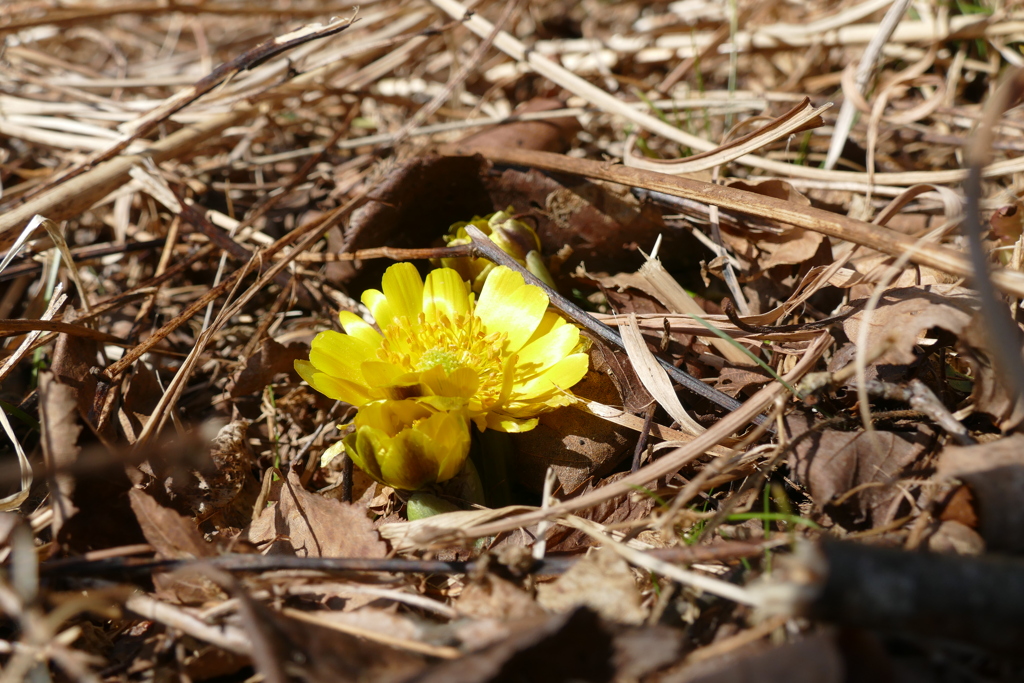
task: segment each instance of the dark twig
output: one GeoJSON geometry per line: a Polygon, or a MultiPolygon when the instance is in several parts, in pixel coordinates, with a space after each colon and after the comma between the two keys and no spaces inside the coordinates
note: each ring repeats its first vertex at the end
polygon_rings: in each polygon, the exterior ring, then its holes
{"type": "Polygon", "coordinates": [[[965,426],[959,422],[941,402],[931,389],[918,379],[913,379],[905,386],[887,382],[883,382],[876,379],[867,381],[867,389],[870,394],[886,400],[896,400],[908,403],[911,408],[925,415],[949,433],[960,446],[974,445],[978,442],[971,436],[965,426]]]}
{"type": "MultiPolygon", "coordinates": [[[[578,324],[584,327],[605,342],[616,348],[625,350],[621,337],[616,330],[598,321],[583,310],[545,284],[503,251],[481,232],[473,226],[467,226],[466,230],[480,255],[494,262],[517,271],[531,284],[544,289],[553,305],[578,324]]],[[[741,405],[739,401],[707,385],[663,359],[655,355],[655,359],[674,381],[694,393],[730,411],[738,409],[741,405]]],[[[758,416],[753,420],[758,424],[764,424],[764,416],[758,416]]]]}
{"type": "Polygon", "coordinates": [[[647,407],[644,421],[636,447],[633,455],[633,459],[630,472],[635,472],[639,470],[646,447],[652,424],[654,415],[657,407],[657,402],[653,402],[647,407]]]}
{"type": "Polygon", "coordinates": [[[723,311],[733,325],[746,332],[761,335],[779,333],[788,333],[819,330],[843,321],[855,312],[856,308],[838,315],[821,320],[804,323],[788,325],[768,326],[754,325],[744,322],[737,313],[730,298],[722,301],[723,311]]]}
{"type": "MultiPolygon", "coordinates": [[[[287,570],[300,570],[330,573],[372,572],[436,574],[471,574],[480,561],[456,561],[424,560],[412,558],[336,558],[243,554],[227,554],[211,558],[179,559],[148,559],[122,556],[97,559],[77,557],[48,561],[39,566],[41,576],[64,579],[72,577],[146,574],[155,571],[171,571],[196,566],[208,565],[230,572],[263,572],[287,570]]],[[[736,560],[759,555],[767,548],[777,545],[777,541],[768,540],[761,542],[727,542],[704,546],[656,549],[648,553],[665,561],[683,563],[736,560]]],[[[529,569],[531,573],[544,575],[562,574],[584,555],[574,554],[562,556],[549,556],[529,569]]],[[[489,557],[483,560],[485,566],[496,567],[494,559],[489,557]]]]}
{"type": "MultiPolygon", "coordinates": [[[[163,246],[165,239],[160,238],[154,240],[116,245],[92,245],[71,249],[72,260],[77,263],[110,255],[150,250],[163,246]]],[[[42,269],[42,264],[34,260],[31,255],[17,258],[0,274],[0,282],[11,280],[21,276],[38,274],[42,269]]]]}

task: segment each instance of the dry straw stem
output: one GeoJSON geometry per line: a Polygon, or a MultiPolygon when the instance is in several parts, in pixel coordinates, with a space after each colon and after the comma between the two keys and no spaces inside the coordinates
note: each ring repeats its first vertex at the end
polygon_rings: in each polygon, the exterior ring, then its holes
{"type": "MultiPolygon", "coordinates": [[[[932,244],[916,244],[915,238],[886,228],[813,207],[805,206],[739,189],[608,163],[570,157],[551,153],[502,148],[477,148],[454,145],[443,147],[445,153],[466,155],[479,154],[493,162],[535,167],[543,170],[577,175],[660,192],[717,206],[729,210],[770,219],[811,230],[873,249],[895,258],[911,251],[911,262],[964,278],[973,278],[974,272],[968,257],[950,248],[932,244]]],[[[1005,293],[1024,298],[1024,274],[1001,268],[991,273],[992,281],[1005,293]]]]}
{"type": "Polygon", "coordinates": [[[11,209],[0,216],[0,248],[7,249],[14,241],[13,232],[19,229],[37,214],[44,215],[56,222],[72,218],[84,212],[96,202],[125,183],[133,166],[142,164],[145,156],[158,163],[176,157],[184,151],[197,147],[226,128],[241,122],[253,114],[254,108],[241,106],[238,110],[212,117],[208,120],[185,127],[163,139],[153,143],[144,153],[120,156],[105,162],[66,181],[11,209]]]}
{"type": "Polygon", "coordinates": [[[645,388],[688,435],[695,436],[705,431],[684,409],[666,372],[657,362],[654,356],[650,351],[638,327],[635,313],[631,313],[619,327],[623,345],[637,376],[645,388]]]}
{"type": "MultiPolygon", "coordinates": [[[[687,133],[614,97],[535,50],[528,50],[522,42],[506,32],[498,33],[493,43],[496,47],[517,61],[527,63],[534,70],[568,91],[586,100],[596,107],[608,113],[618,115],[648,131],[701,152],[708,152],[719,146],[715,143],[687,133]]],[[[912,185],[922,183],[936,183],[940,184],[960,182],[966,177],[966,171],[956,169],[944,171],[882,173],[873,174],[841,171],[829,171],[770,160],[748,154],[735,159],[738,163],[782,176],[839,182],[877,183],[887,185],[912,185]]],[[[465,25],[482,39],[489,36],[494,26],[478,14],[468,15],[466,7],[455,0],[431,0],[434,4],[456,19],[465,19],[465,25]]],[[[1024,157],[995,162],[984,169],[984,176],[989,177],[1024,171],[1024,157]]],[[[917,40],[936,40],[942,31],[928,21],[928,32],[917,40]]],[[[772,37],[765,35],[770,44],[765,47],[779,47],[779,41],[772,37]]],[[[807,39],[819,43],[822,36],[810,34],[807,39]]],[[[974,17],[956,17],[953,19],[969,19],[969,24],[979,23],[974,17]]],[[[876,26],[869,25],[870,33],[865,42],[876,32],[876,26]]],[[[683,39],[689,46],[693,39],[687,33],[683,39]]],[[[688,160],[681,160],[683,169],[688,160]]],[[[663,171],[672,172],[669,165],[663,171]]],[[[598,44],[592,49],[601,49],[598,44]]]]}
{"type": "MultiPolygon", "coordinates": [[[[44,215],[57,222],[77,216],[127,181],[130,169],[136,165],[143,165],[144,156],[158,163],[191,151],[228,128],[259,114],[261,105],[254,105],[244,100],[232,103],[232,109],[187,126],[156,142],[140,153],[117,156],[84,170],[0,215],[0,249],[7,249],[14,239],[9,234],[24,225],[36,214],[44,215]]],[[[312,87],[346,64],[348,60],[340,59],[325,67],[317,67],[275,86],[267,97],[284,98],[305,87],[312,87]]],[[[176,94],[150,112],[159,111],[162,118],[155,118],[148,112],[132,122],[134,126],[144,123],[149,128],[174,113],[174,104],[180,105],[186,100],[176,94]]],[[[354,47],[352,53],[373,49],[377,43],[370,41],[363,44],[361,50],[354,47]]],[[[122,150],[122,143],[117,143],[96,158],[104,158],[114,149],[122,150]]],[[[331,32],[336,32],[342,28],[337,21],[329,27],[331,32]]],[[[306,41],[318,38],[319,34],[303,36],[306,41]]],[[[292,41],[288,47],[294,47],[299,43],[292,41]]],[[[194,87],[185,91],[194,94],[194,87]]]]}
{"type": "MultiPolygon", "coordinates": [[[[359,4],[346,2],[322,6],[318,3],[308,8],[297,7],[290,5],[279,8],[271,5],[250,3],[242,4],[233,4],[206,2],[196,4],[161,1],[155,2],[130,2],[115,4],[99,4],[87,6],[62,8],[48,7],[41,15],[0,21],[0,32],[14,32],[38,26],[80,26],[86,22],[93,22],[125,14],[144,16],[149,15],[164,15],[171,11],[183,14],[212,14],[229,16],[278,15],[315,17],[350,11],[359,4]]],[[[0,17],[4,16],[5,12],[0,12],[0,17]]]]}
{"type": "MultiPolygon", "coordinates": [[[[905,14],[910,0],[896,0],[890,7],[878,29],[877,34],[872,38],[860,59],[856,72],[853,86],[858,95],[865,89],[876,61],[880,55],[883,47],[905,14]]],[[[844,99],[834,126],[834,131],[823,168],[830,170],[834,167],[842,152],[854,122],[856,107],[853,98],[849,96],[844,99]]]]}
{"type": "MultiPolygon", "coordinates": [[[[682,313],[706,318],[706,313],[684,288],[672,277],[657,258],[649,256],[638,272],[649,284],[663,304],[674,313],[682,313]]],[[[735,365],[746,366],[756,365],[750,358],[733,344],[716,336],[711,336],[709,342],[726,360],[735,365]]]]}
{"type": "Polygon", "coordinates": [[[776,118],[749,134],[709,151],[689,156],[685,159],[674,161],[652,159],[632,154],[636,135],[631,135],[627,140],[622,159],[627,166],[659,172],[678,174],[696,173],[717,167],[760,149],[778,140],[782,140],[797,133],[823,126],[822,113],[833,106],[831,102],[816,108],[811,105],[808,97],[781,116],[776,118]]]}
{"type": "MultiPolygon", "coordinates": [[[[760,390],[733,412],[729,413],[713,426],[687,444],[666,454],[651,464],[617,481],[588,493],[552,506],[545,510],[536,510],[494,521],[455,530],[441,531],[429,541],[442,542],[446,539],[453,540],[491,536],[532,525],[544,520],[591,507],[632,491],[634,487],[648,485],[659,478],[676,472],[682,467],[724,441],[751,421],[786,391],[777,380],[760,390]]],[[[783,379],[792,384],[812,368],[833,340],[824,333],[812,344],[794,367],[783,379]]],[[[417,543],[425,543],[429,539],[417,538],[417,543]]]]}
{"type": "Polygon", "coordinates": [[[685,569],[619,542],[609,536],[602,525],[582,518],[570,516],[566,519],[560,520],[561,524],[580,530],[615,552],[628,562],[638,567],[664,576],[680,583],[705,592],[746,605],[760,606],[758,596],[753,592],[729,582],[685,569]]]}
{"type": "MultiPolygon", "coordinates": [[[[577,397],[577,401],[570,406],[580,411],[638,432],[645,432],[646,419],[612,406],[577,397]]],[[[690,434],[663,426],[653,422],[646,429],[650,436],[661,439],[663,443],[658,447],[670,447],[683,445],[693,440],[694,436],[690,434]]],[[[716,446],[706,451],[710,454],[717,456],[732,456],[732,451],[726,446],[716,446]]]]}
{"type": "MultiPolygon", "coordinates": [[[[878,34],[878,23],[852,23],[890,4],[891,0],[877,3],[873,0],[821,20],[801,25],[783,23],[737,31],[730,42],[720,47],[719,54],[728,54],[732,51],[747,53],[756,50],[778,50],[804,48],[819,45],[824,47],[864,45],[878,34]],[[858,12],[862,8],[868,12],[858,12]]],[[[638,61],[647,63],[694,56],[717,39],[714,31],[670,32],[653,38],[646,36],[613,36],[608,40],[580,39],[539,41],[533,48],[541,55],[557,55],[598,51],[608,47],[620,54],[635,53],[638,61]]],[[[978,14],[953,16],[943,21],[933,16],[913,21],[902,21],[890,37],[889,44],[942,43],[954,37],[959,40],[1002,37],[1019,35],[1024,29],[1021,13],[1004,14],[1000,20],[990,15],[978,14]]]]}
{"type": "Polygon", "coordinates": [[[252,655],[253,646],[246,632],[234,625],[211,625],[201,619],[191,615],[180,608],[157,600],[139,592],[125,601],[126,609],[142,617],[171,627],[199,640],[212,644],[226,651],[245,656],[252,655]]]}
{"type": "Polygon", "coordinates": [[[285,607],[280,611],[285,616],[322,627],[362,638],[392,647],[443,659],[456,659],[462,656],[462,652],[457,648],[449,646],[439,646],[395,636],[376,630],[365,628],[353,623],[348,623],[324,615],[332,615],[337,613],[329,611],[323,613],[302,611],[294,608],[285,607]]]}

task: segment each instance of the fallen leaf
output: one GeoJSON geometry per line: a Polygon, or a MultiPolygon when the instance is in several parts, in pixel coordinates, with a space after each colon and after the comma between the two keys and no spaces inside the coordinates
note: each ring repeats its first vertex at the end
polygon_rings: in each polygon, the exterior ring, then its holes
{"type": "MultiPolygon", "coordinates": [[[[588,268],[613,272],[638,268],[644,261],[639,249],[650,248],[665,228],[659,211],[651,206],[641,206],[629,193],[617,193],[607,186],[571,177],[554,178],[534,170],[526,172],[507,170],[499,176],[485,179],[495,207],[513,206],[516,213],[531,216],[537,221],[537,230],[545,254],[553,254],[567,246],[572,252],[562,267],[562,272],[571,272],[584,261],[588,268]]],[[[695,255],[689,235],[667,233],[662,252],[675,258],[673,265],[695,255]],[[675,249],[682,244],[691,245],[691,250],[675,249]]]]}
{"type": "MultiPolygon", "coordinates": [[[[638,491],[630,491],[576,512],[576,516],[604,526],[616,528],[647,517],[656,505],[655,499],[638,491]]],[[[549,552],[576,552],[595,545],[593,537],[582,530],[559,525],[549,532],[547,547],[549,552]]],[[[618,472],[597,483],[589,483],[578,495],[586,495],[597,489],[611,484],[629,475],[629,472],[618,472]]]]}
{"type": "Polygon", "coordinates": [[[992,550],[1017,553],[1024,552],[1024,508],[1020,505],[1024,497],[1024,435],[1017,434],[994,441],[967,447],[947,446],[939,456],[936,477],[941,480],[960,479],[969,486],[975,500],[979,521],[978,529],[987,546],[992,550]]]}
{"type": "Polygon", "coordinates": [[[202,539],[193,521],[167,507],[162,506],[151,496],[141,490],[133,488],[129,493],[132,509],[148,542],[154,549],[159,557],[166,559],[175,559],[209,557],[216,554],[215,548],[202,539]]]}
{"type": "Polygon", "coordinates": [[[272,382],[275,375],[283,373],[293,373],[293,361],[308,358],[309,345],[296,342],[285,346],[271,338],[265,338],[262,343],[259,350],[247,360],[245,366],[228,386],[229,393],[234,398],[261,391],[272,382]]]}
{"type": "MultiPolygon", "coordinates": [[[[509,204],[492,204],[484,186],[482,176],[485,162],[478,157],[446,157],[428,155],[414,158],[394,168],[382,179],[377,182],[366,203],[354,212],[343,235],[338,229],[328,233],[329,250],[334,253],[386,246],[407,248],[426,247],[444,234],[452,223],[466,220],[475,215],[485,215],[494,211],[495,206],[505,207],[509,204]]],[[[341,262],[329,264],[326,269],[329,282],[348,283],[358,274],[364,277],[349,286],[352,291],[379,286],[381,275],[387,264],[378,260],[363,262],[341,262]]]]}
{"type": "Polygon", "coordinates": [[[984,539],[973,529],[959,522],[946,520],[940,523],[939,527],[927,538],[927,549],[932,552],[965,555],[979,555],[985,552],[986,545],[984,539]]]}
{"type": "Polygon", "coordinates": [[[257,544],[265,544],[283,538],[298,557],[328,557],[381,558],[387,555],[387,547],[374,529],[365,509],[354,504],[343,502],[304,490],[296,472],[290,472],[285,482],[280,486],[279,499],[261,512],[248,531],[248,541],[257,544]]]}
{"type": "MultiPolygon", "coordinates": [[[[458,144],[479,147],[517,148],[560,153],[567,151],[582,127],[576,117],[564,116],[550,119],[531,121],[521,121],[497,125],[483,131],[469,135],[459,140],[458,144]]],[[[513,115],[554,110],[564,108],[565,104],[561,100],[546,98],[534,98],[516,107],[513,115]]]]}
{"type": "Polygon", "coordinates": [[[516,681],[547,682],[579,680],[597,682],[612,681],[615,672],[613,658],[614,645],[613,636],[602,625],[597,615],[590,610],[582,609],[531,623],[522,623],[506,640],[457,660],[436,664],[408,683],[512,683],[516,681]]]}
{"type": "MultiPolygon", "coordinates": [[[[848,529],[862,529],[882,525],[894,519],[902,496],[898,481],[934,441],[934,435],[923,432],[899,432],[876,431],[872,433],[825,430],[800,439],[791,452],[789,467],[800,482],[808,488],[817,509],[826,511],[835,521],[848,529]],[[844,496],[856,488],[860,489],[843,501],[844,496]]],[[[794,413],[786,418],[786,432],[791,440],[806,432],[809,422],[803,415],[794,413]]]]}
{"type": "MultiPolygon", "coordinates": [[[[552,468],[563,491],[570,494],[593,478],[605,475],[621,461],[636,441],[636,432],[595,416],[580,411],[570,406],[540,415],[538,427],[515,436],[516,460],[514,470],[517,481],[534,491],[542,491],[546,469],[552,468]]],[[[584,398],[604,403],[621,404],[620,395],[611,379],[603,373],[591,370],[582,381],[573,387],[573,393],[584,398]]],[[[592,349],[591,355],[598,352],[592,349]]]]}
{"type": "Polygon", "coordinates": [[[997,427],[1004,433],[1016,430],[1024,421],[1024,397],[1015,397],[1014,387],[1007,385],[993,361],[989,349],[988,328],[976,316],[969,327],[963,332],[961,350],[971,368],[974,379],[974,384],[970,399],[978,412],[988,415],[994,419],[997,427]]]}
{"type": "Polygon", "coordinates": [[[77,393],[72,387],[56,382],[51,372],[39,374],[39,404],[41,444],[46,465],[51,477],[50,493],[52,497],[51,505],[54,513],[52,531],[55,537],[61,537],[62,526],[79,511],[73,502],[76,484],[73,467],[81,450],[77,444],[81,428],[78,422],[77,393]]]}
{"type": "MultiPolygon", "coordinates": [[[[947,296],[931,287],[906,287],[887,290],[882,296],[875,310],[871,313],[865,351],[869,351],[887,340],[891,342],[891,349],[878,360],[878,364],[886,363],[906,365],[914,362],[917,357],[915,349],[924,332],[936,327],[946,330],[958,336],[973,322],[973,299],[965,296],[947,296]]],[[[867,299],[852,301],[851,306],[862,308],[843,320],[843,329],[849,339],[855,344],[866,317],[863,307],[867,299]]]]}
{"type": "Polygon", "coordinates": [[[841,683],[846,680],[846,666],[841,652],[830,633],[822,633],[771,648],[757,646],[725,652],[720,656],[692,664],[685,664],[677,670],[653,678],[651,683],[759,683],[765,681],[785,681],[789,683],[841,683]]]}
{"type": "MultiPolygon", "coordinates": [[[[749,255],[760,270],[764,271],[782,265],[805,264],[814,257],[825,242],[823,233],[790,226],[779,226],[777,232],[759,231],[755,233],[747,231],[740,235],[735,235],[724,229],[722,233],[724,241],[749,255]],[[751,251],[750,246],[756,247],[756,252],[751,251]]],[[[742,181],[732,181],[730,187],[788,201],[803,206],[809,206],[811,201],[783,180],[769,180],[756,183],[749,183],[742,181]]],[[[822,257],[831,258],[830,251],[822,257]]]]}
{"type": "Polygon", "coordinates": [[[565,612],[584,606],[594,610],[606,621],[630,624],[642,624],[647,615],[641,604],[641,595],[636,584],[636,579],[627,562],[610,548],[602,548],[587,555],[554,581],[537,585],[537,601],[542,607],[555,612],[565,612]]]}
{"type": "MultiPolygon", "coordinates": [[[[153,497],[135,487],[129,493],[132,509],[146,539],[154,548],[159,559],[189,559],[211,557],[217,554],[214,547],[202,539],[193,521],[171,509],[160,505],[153,497]]],[[[203,604],[213,600],[221,600],[226,597],[222,589],[204,575],[193,571],[184,570],[168,573],[162,572],[154,573],[153,580],[157,593],[162,599],[178,604],[203,604]]]]}
{"type": "Polygon", "coordinates": [[[511,582],[489,573],[485,573],[478,579],[470,581],[463,589],[455,604],[457,610],[468,617],[478,620],[490,619],[501,621],[534,620],[545,616],[544,611],[529,593],[511,582]]]}
{"type": "MultiPolygon", "coordinates": [[[[54,349],[51,370],[57,381],[74,389],[79,412],[83,419],[87,419],[94,410],[94,403],[97,393],[99,375],[95,371],[98,367],[98,345],[95,340],[64,334],[59,334],[54,349]]],[[[75,316],[65,313],[64,322],[72,322],[75,316]]]]}

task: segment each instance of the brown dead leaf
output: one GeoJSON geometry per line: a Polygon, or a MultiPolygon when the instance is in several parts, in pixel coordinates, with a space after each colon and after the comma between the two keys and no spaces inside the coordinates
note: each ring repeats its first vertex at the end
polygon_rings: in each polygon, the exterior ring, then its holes
{"type": "Polygon", "coordinates": [[[72,468],[77,460],[80,450],[77,444],[81,428],[78,422],[77,395],[73,388],[55,381],[52,373],[40,373],[39,382],[39,404],[41,444],[47,469],[51,477],[50,491],[54,516],[52,530],[55,537],[60,537],[63,525],[79,511],[73,502],[76,483],[72,468]]]}
{"type": "Polygon", "coordinates": [[[191,513],[204,521],[220,511],[232,518],[231,526],[248,523],[252,516],[252,508],[258,487],[252,472],[254,457],[247,438],[248,420],[237,420],[222,426],[212,419],[193,431],[160,443],[146,452],[147,460],[139,467],[153,478],[151,491],[161,502],[166,501],[180,513],[191,513]],[[239,514],[244,521],[238,522],[239,514]]]}
{"type": "Polygon", "coordinates": [[[163,393],[163,390],[154,372],[146,364],[137,364],[133,367],[127,387],[124,392],[121,406],[118,410],[118,421],[129,443],[133,444],[145,425],[153,414],[163,393]]]}
{"type": "Polygon", "coordinates": [[[265,338],[262,343],[259,350],[247,360],[245,366],[228,387],[229,394],[234,398],[261,391],[269,384],[278,373],[293,373],[293,361],[308,358],[309,350],[308,345],[296,342],[285,346],[271,338],[265,338]]]}
{"type": "MultiPolygon", "coordinates": [[[[883,379],[896,380],[903,374],[899,367],[915,362],[918,345],[929,329],[940,328],[960,338],[956,348],[971,366],[974,382],[971,399],[978,411],[992,416],[1003,431],[1010,431],[1024,421],[1024,403],[1013,399],[993,366],[988,348],[987,329],[974,310],[975,300],[971,292],[960,287],[938,285],[934,286],[894,288],[885,292],[871,317],[867,340],[867,351],[886,343],[891,343],[891,349],[869,368],[869,378],[878,372],[883,379]]],[[[855,342],[866,314],[861,310],[850,315],[843,323],[845,334],[855,342]]],[[[854,347],[845,347],[846,353],[840,351],[829,366],[832,372],[853,359],[854,347]]],[[[863,306],[865,300],[856,300],[850,305],[863,306]]]]}
{"type": "Polygon", "coordinates": [[[250,601],[259,623],[259,628],[265,635],[266,646],[272,650],[268,655],[281,664],[286,664],[295,679],[309,681],[332,681],[340,683],[398,683],[410,680],[426,664],[421,656],[331,628],[331,612],[309,612],[309,619],[283,615],[260,602],[250,601]]]}
{"type": "Polygon", "coordinates": [[[969,486],[974,497],[979,519],[978,530],[991,550],[1024,553],[1024,508],[1020,505],[1024,497],[1024,435],[1017,434],[992,442],[964,447],[947,446],[939,456],[936,478],[962,480],[969,486]]]}
{"type": "MultiPolygon", "coordinates": [[[[560,117],[545,120],[516,122],[498,125],[480,132],[469,135],[460,140],[459,144],[481,147],[518,148],[559,153],[563,153],[569,149],[577,134],[582,128],[576,117],[560,117]]],[[[554,110],[564,108],[565,104],[561,100],[546,98],[534,98],[516,107],[513,115],[554,110]]]]}
{"type": "Polygon", "coordinates": [[[986,546],[984,539],[973,529],[959,522],[946,520],[940,523],[939,527],[927,538],[927,549],[932,552],[965,555],[979,555],[985,552],[986,546]]]}
{"type": "MultiPolygon", "coordinates": [[[[628,429],[570,407],[564,407],[540,416],[539,423],[534,429],[517,435],[514,441],[517,453],[515,472],[520,483],[535,491],[542,490],[545,473],[549,466],[553,468],[561,488],[565,493],[572,493],[589,480],[607,473],[624,457],[636,440],[636,433],[628,429]]],[[[611,379],[603,373],[592,370],[572,389],[576,395],[603,403],[621,404],[620,395],[611,379]]]]}
{"type": "MultiPolygon", "coordinates": [[[[328,233],[328,245],[331,252],[343,252],[386,246],[405,248],[426,247],[445,233],[451,224],[466,220],[475,215],[485,215],[494,211],[494,206],[507,207],[508,203],[492,204],[482,182],[484,163],[479,157],[444,157],[428,155],[414,158],[392,169],[384,179],[378,181],[366,204],[354,212],[345,231],[333,230],[328,233]]],[[[379,286],[381,275],[387,264],[378,260],[364,262],[340,262],[327,265],[327,277],[333,283],[347,283],[365,270],[365,279],[351,286],[352,291],[379,286]]]]}
{"type": "Polygon", "coordinates": [[[981,323],[976,317],[962,335],[960,350],[964,352],[968,363],[971,367],[974,380],[971,399],[977,411],[990,416],[994,419],[997,427],[1005,433],[1015,430],[1024,422],[1024,401],[1014,397],[1012,388],[1004,382],[993,362],[988,347],[987,326],[981,323]]]}
{"type": "Polygon", "coordinates": [[[544,616],[544,611],[528,592],[508,581],[490,573],[486,573],[478,579],[468,583],[459,596],[454,606],[460,613],[477,620],[490,619],[501,621],[534,620],[544,616]]]}
{"type": "Polygon", "coordinates": [[[247,539],[254,544],[268,544],[280,538],[285,540],[298,557],[330,557],[381,558],[387,555],[387,547],[374,529],[365,509],[354,504],[349,504],[304,490],[297,474],[291,472],[280,487],[278,500],[263,510],[248,530],[247,539]]]}
{"type": "Polygon", "coordinates": [[[715,388],[729,396],[739,397],[749,389],[767,384],[773,379],[761,371],[754,371],[749,368],[722,367],[714,383],[715,388]]]}
{"type": "Polygon", "coordinates": [[[158,556],[165,559],[174,559],[208,557],[215,555],[215,548],[202,539],[193,521],[171,509],[160,505],[153,497],[138,489],[133,488],[129,493],[132,509],[149,544],[153,546],[158,556]]]}
{"type": "MultiPolygon", "coordinates": [[[[79,412],[83,419],[87,419],[94,410],[94,404],[97,393],[98,379],[98,345],[96,341],[82,337],[60,334],[54,347],[51,370],[56,380],[74,389],[79,412]]],[[[73,321],[74,316],[65,315],[64,322],[73,321]]]]}
{"type": "MultiPolygon", "coordinates": [[[[893,341],[891,349],[879,359],[878,363],[897,364],[911,364],[917,357],[914,351],[923,333],[932,328],[938,327],[959,336],[972,323],[973,313],[972,307],[973,299],[963,296],[949,296],[943,293],[941,287],[907,287],[888,290],[883,295],[870,318],[866,352],[889,340],[893,341]]],[[[866,314],[862,309],[847,317],[843,322],[844,331],[850,340],[856,342],[866,314]]],[[[851,306],[863,307],[867,300],[851,301],[851,306]]]]}
{"type": "Polygon", "coordinates": [[[542,607],[555,612],[565,612],[584,606],[591,608],[607,621],[629,624],[640,624],[646,619],[646,611],[641,606],[641,595],[636,584],[636,579],[627,562],[617,553],[609,548],[602,548],[589,554],[573,565],[568,571],[553,582],[537,585],[537,601],[542,607]]]}
{"type": "Polygon", "coordinates": [[[1024,208],[1018,201],[1013,204],[1001,207],[995,211],[989,219],[992,232],[999,241],[1007,245],[1012,245],[1019,239],[1022,233],[1024,214],[1024,208]]]}
{"type": "MultiPolygon", "coordinates": [[[[820,233],[790,226],[780,227],[779,235],[772,232],[745,233],[741,236],[734,236],[723,230],[723,240],[736,247],[742,252],[750,253],[748,245],[756,246],[757,252],[753,259],[761,271],[782,265],[793,265],[806,263],[817,254],[824,242],[824,236],[820,233]]],[[[803,206],[809,206],[811,201],[783,180],[769,180],[756,183],[748,183],[741,181],[732,181],[728,186],[791,202],[803,206]]],[[[822,257],[830,258],[831,251],[822,257]]]]}
{"type": "MultiPolygon", "coordinates": [[[[682,640],[680,631],[663,627],[632,627],[604,622],[591,610],[584,608],[547,618],[505,621],[506,636],[484,648],[459,659],[436,664],[408,683],[508,683],[527,681],[539,683],[574,681],[598,683],[639,680],[672,662],[679,656],[682,640]]],[[[464,631],[491,628],[490,620],[478,620],[458,629],[464,631]]]]}
{"type": "Polygon", "coordinates": [[[758,683],[766,681],[785,681],[789,683],[841,683],[846,680],[845,667],[842,654],[831,634],[823,633],[772,648],[761,646],[749,646],[743,649],[724,652],[720,656],[692,664],[685,664],[680,668],[652,678],[652,683],[758,683]]]}
{"type": "Polygon", "coordinates": [[[627,412],[641,413],[647,409],[654,400],[638,376],[626,352],[611,348],[599,340],[593,339],[590,351],[590,366],[595,373],[602,373],[610,379],[619,396],[618,401],[607,388],[601,389],[598,378],[594,377],[595,386],[591,389],[589,385],[584,385],[583,390],[592,392],[594,396],[585,396],[574,388],[574,392],[578,395],[610,405],[621,405],[627,412]]]}
{"type": "MultiPolygon", "coordinates": [[[[193,521],[158,503],[153,497],[134,487],[129,493],[132,509],[146,539],[154,548],[160,559],[188,559],[216,556],[216,549],[202,539],[193,521]]],[[[213,581],[197,572],[185,570],[169,573],[155,573],[153,577],[154,586],[162,599],[181,604],[202,604],[215,599],[223,599],[226,595],[213,581]]]]}
{"type": "MultiPolygon", "coordinates": [[[[516,213],[531,216],[537,221],[537,230],[545,254],[554,254],[568,245],[572,254],[564,263],[563,272],[570,272],[583,261],[588,268],[613,272],[637,268],[644,262],[638,248],[650,248],[665,228],[659,211],[650,206],[640,206],[631,195],[600,184],[569,177],[554,178],[534,170],[526,172],[509,170],[496,177],[488,177],[486,181],[494,206],[505,207],[512,205],[516,213]]],[[[691,237],[669,232],[662,252],[682,261],[682,256],[693,256],[691,237]],[[675,248],[683,243],[691,245],[690,251],[675,248]]]]}
{"type": "Polygon", "coordinates": [[[581,609],[571,613],[528,623],[519,623],[519,628],[503,641],[457,660],[436,664],[413,680],[417,683],[502,683],[516,681],[612,681],[614,676],[613,653],[613,637],[602,625],[596,614],[586,609],[581,609]]]}
{"type": "MultiPolygon", "coordinates": [[[[934,441],[934,436],[923,427],[919,432],[844,432],[825,430],[801,439],[791,452],[789,467],[799,481],[808,488],[817,508],[825,511],[837,522],[848,529],[863,529],[884,524],[896,518],[902,496],[898,481],[934,441]]],[[[809,424],[806,416],[794,413],[786,418],[786,431],[791,439],[805,432],[809,424]]]]}

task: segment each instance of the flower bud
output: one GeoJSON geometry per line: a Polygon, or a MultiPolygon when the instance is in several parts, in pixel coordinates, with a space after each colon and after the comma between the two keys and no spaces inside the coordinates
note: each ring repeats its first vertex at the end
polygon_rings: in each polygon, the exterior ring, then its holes
{"type": "Polygon", "coordinates": [[[445,481],[456,475],[465,463],[470,447],[469,420],[463,411],[436,411],[421,403],[411,400],[392,401],[386,400],[368,404],[361,407],[354,421],[355,431],[344,439],[344,447],[355,464],[366,473],[379,482],[397,489],[416,490],[431,484],[445,481]]]}

